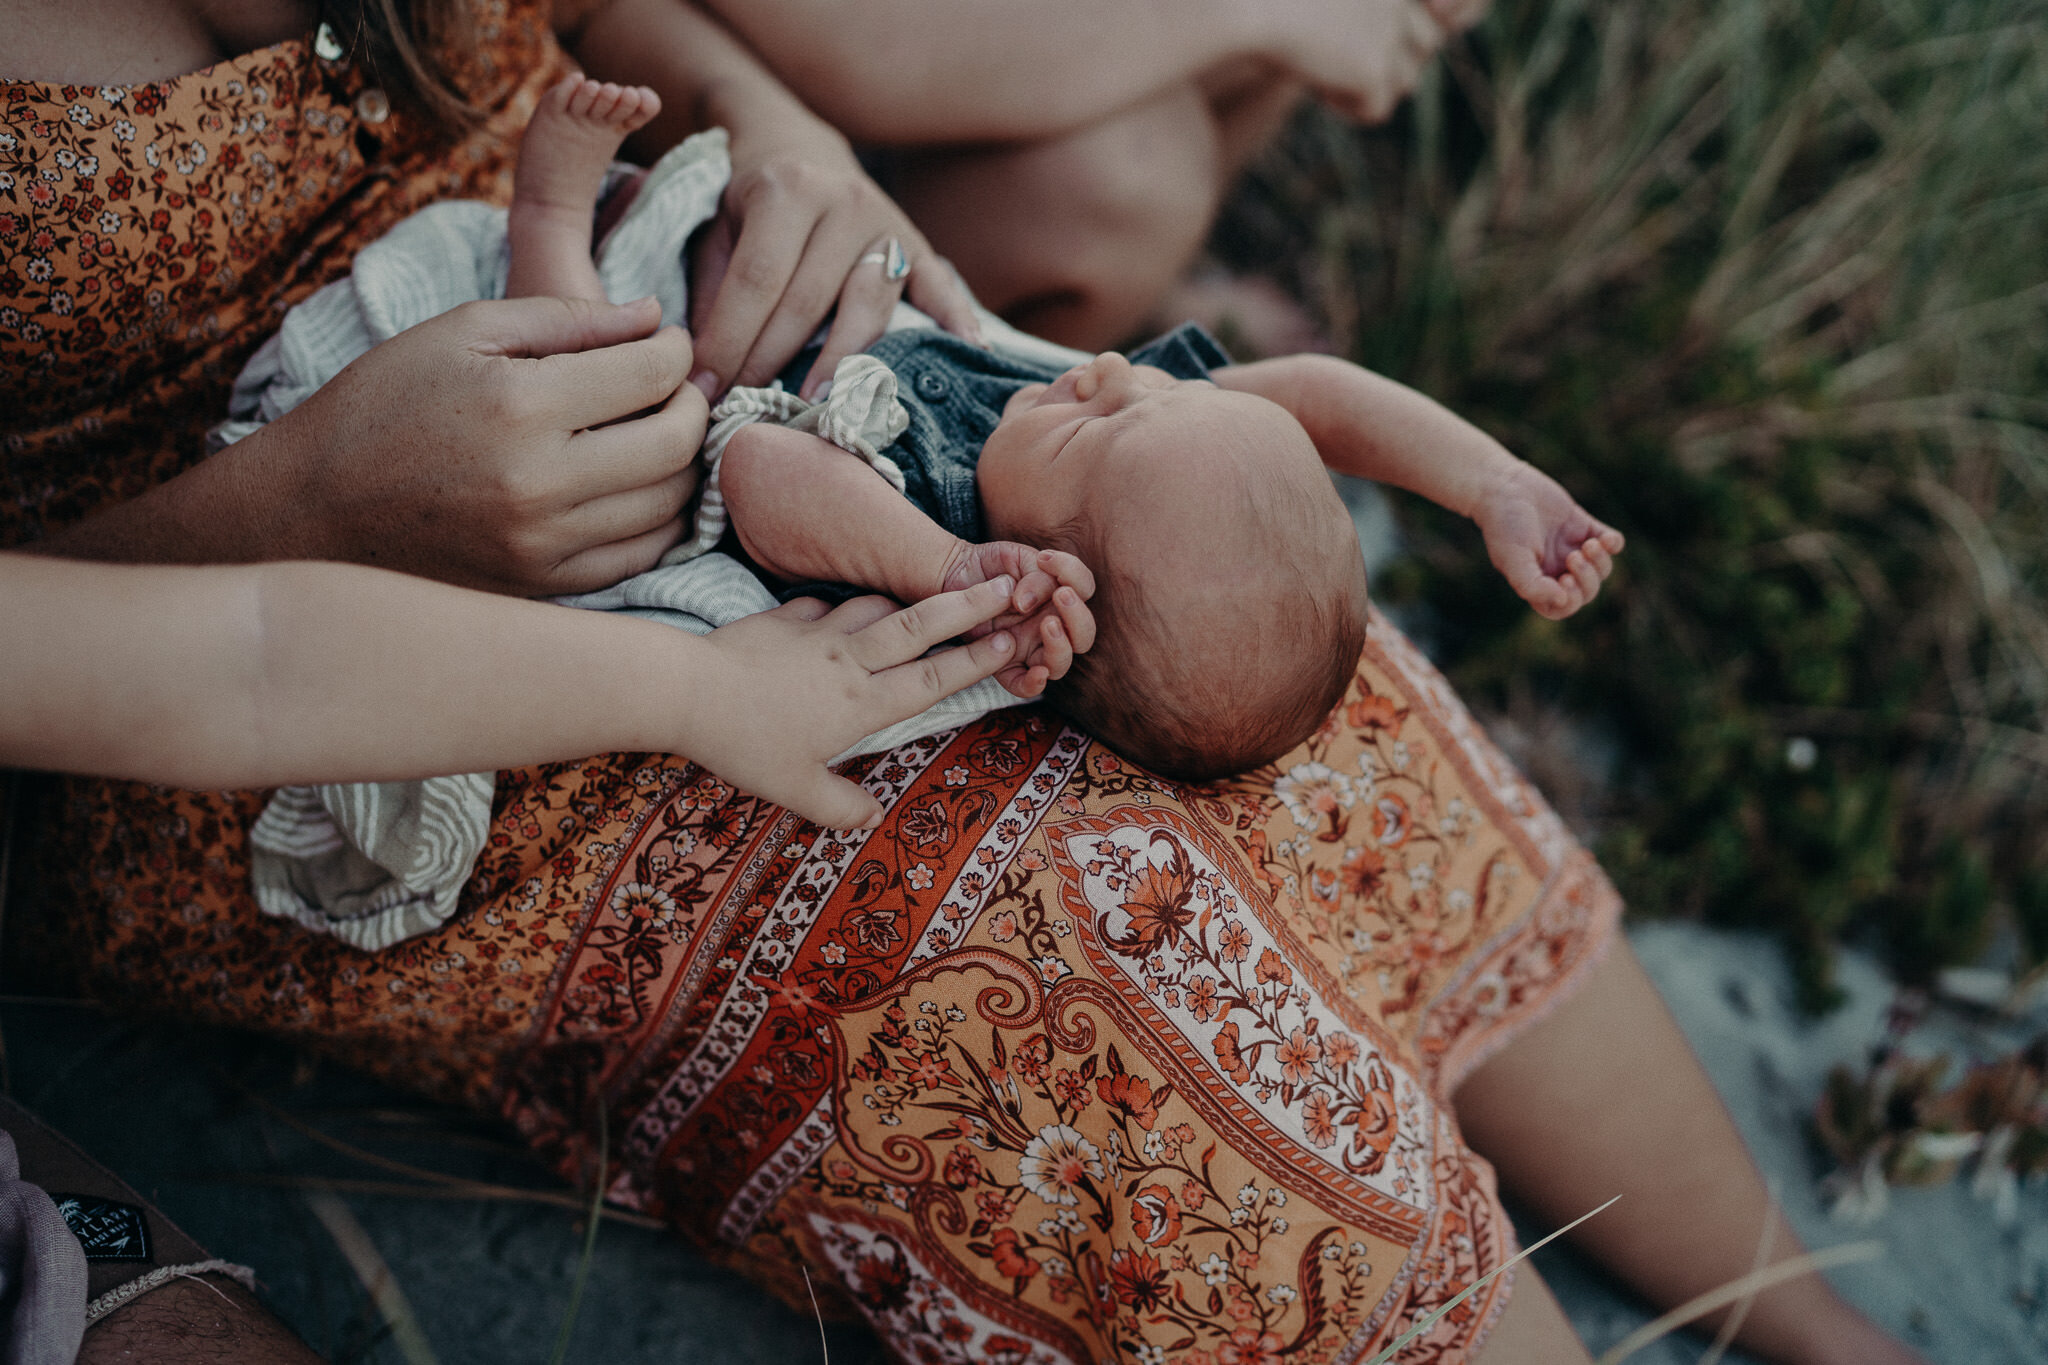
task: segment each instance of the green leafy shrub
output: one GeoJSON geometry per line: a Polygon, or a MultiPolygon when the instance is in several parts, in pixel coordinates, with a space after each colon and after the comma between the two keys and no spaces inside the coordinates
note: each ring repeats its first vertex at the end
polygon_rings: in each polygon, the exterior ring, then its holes
{"type": "Polygon", "coordinates": [[[1535,619],[1496,579],[1471,528],[1409,499],[1400,508],[1411,554],[1374,585],[1380,599],[1416,614],[1463,692],[1483,711],[1554,707],[1615,742],[1620,761],[1587,815],[1603,856],[1637,910],[1774,928],[1791,947],[1809,1005],[1829,1002],[1828,949],[1846,934],[1875,938],[1910,979],[1978,953],[2002,921],[2033,960],[2048,955],[2048,198],[2048,11],[2042,0],[1672,0],[1501,0],[1389,128],[1359,132],[1321,114],[1301,119],[1228,210],[1215,247],[1235,267],[1281,271],[1356,358],[1432,393],[1553,474],[1630,538],[1611,592],[1563,626],[1535,619]]]}

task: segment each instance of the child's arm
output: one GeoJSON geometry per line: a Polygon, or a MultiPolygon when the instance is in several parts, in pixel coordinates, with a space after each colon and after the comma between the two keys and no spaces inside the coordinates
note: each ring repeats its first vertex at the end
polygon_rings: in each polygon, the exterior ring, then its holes
{"type": "Polygon", "coordinates": [[[997,671],[1017,652],[1008,631],[920,660],[925,650],[1006,612],[1012,584],[1001,579],[900,610],[872,597],[827,612],[822,603],[803,600],[698,637],[652,622],[464,590],[379,570],[317,562],[214,569],[110,566],[6,554],[0,563],[0,765],[124,776],[196,788],[399,778],[494,769],[615,751],[662,751],[686,755],[738,785],[831,827],[860,826],[879,817],[877,802],[823,764],[851,743],[997,671]]]}
{"type": "Polygon", "coordinates": [[[1474,520],[1482,530],[1493,563],[1519,595],[1541,614],[1554,619],[1568,616],[1593,599],[1625,542],[1620,533],[1586,513],[1555,481],[1510,453],[1494,439],[1420,393],[1348,362],[1325,356],[1296,356],[1227,367],[1212,376],[1220,386],[1256,394],[1284,406],[1305,428],[1327,466],[1339,472],[1400,487],[1474,520]]]}
{"type": "Polygon", "coordinates": [[[736,432],[722,456],[719,479],[732,525],[743,547],[764,571],[788,581],[820,580],[858,585],[910,603],[1006,574],[1017,580],[1011,615],[997,618],[990,628],[1012,628],[1026,647],[1016,660],[996,675],[1006,688],[1019,697],[1037,697],[1048,680],[1064,676],[1075,652],[1085,652],[1093,643],[1094,623],[1085,601],[1094,591],[1093,574],[1073,555],[1004,541],[974,545],[944,530],[863,462],[818,436],[762,423],[736,432]]]}

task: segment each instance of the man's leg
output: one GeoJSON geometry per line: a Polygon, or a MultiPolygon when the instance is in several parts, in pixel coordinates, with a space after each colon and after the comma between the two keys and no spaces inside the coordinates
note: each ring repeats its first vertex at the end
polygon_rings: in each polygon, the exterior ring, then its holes
{"type": "Polygon", "coordinates": [[[1221,201],[1245,163],[1272,137],[1300,96],[1299,88],[1258,72],[1219,73],[1201,85],[1181,86],[1071,135],[1034,144],[913,151],[900,154],[888,186],[937,248],[954,262],[984,304],[1026,331],[1087,350],[1103,350],[1129,339],[1200,251],[1221,201]]]}
{"type": "MultiPolygon", "coordinates": [[[[1618,939],[1578,993],[1473,1073],[1453,1098],[1467,1141],[1494,1164],[1504,1186],[1547,1219],[1562,1223],[1618,1194],[1626,1197],[1573,1234],[1577,1241],[1655,1304],[1668,1307],[1736,1279],[1751,1270],[1769,1203],[1763,1182],[1715,1090],[1624,939],[1618,939]]],[[[1910,1365],[1920,1359],[1856,1312],[1818,1277],[1807,1275],[1760,1295],[1738,1339],[1746,1348],[1770,1359],[1806,1365],[1910,1365]]],[[[1802,1251],[1796,1235],[1776,1212],[1775,1261],[1802,1251]]]]}

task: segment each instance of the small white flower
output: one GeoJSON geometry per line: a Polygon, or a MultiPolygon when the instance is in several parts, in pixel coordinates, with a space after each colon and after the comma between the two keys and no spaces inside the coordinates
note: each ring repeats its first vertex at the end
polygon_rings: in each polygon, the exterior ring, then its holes
{"type": "Polygon", "coordinates": [[[1238,1191],[1237,1197],[1240,1205],[1249,1207],[1256,1202],[1258,1195],[1257,1188],[1249,1183],[1238,1191]]]}
{"type": "Polygon", "coordinates": [[[1405,771],[1412,759],[1406,740],[1396,740],[1391,747],[1390,758],[1393,768],[1397,771],[1405,771]]]}
{"type": "Polygon", "coordinates": [[[1271,1204],[1276,1207],[1285,1207],[1288,1198],[1287,1194],[1283,1189],[1274,1188],[1268,1190],[1268,1198],[1271,1204]]]}
{"type": "Polygon", "coordinates": [[[59,148],[55,153],[55,160],[59,166],[67,168],[73,167],[77,160],[76,153],[69,148],[59,148]]]}
{"type": "Polygon", "coordinates": [[[110,105],[119,105],[124,100],[127,93],[127,87],[112,85],[103,85],[97,89],[96,94],[101,101],[110,105]]]}
{"type": "Polygon", "coordinates": [[[1290,1225],[1288,1220],[1283,1217],[1274,1219],[1272,1225],[1272,1230],[1275,1235],[1286,1235],[1290,1225]]]}
{"type": "Polygon", "coordinates": [[[1230,1213],[1230,1222],[1232,1226],[1242,1225],[1248,1217],[1248,1211],[1243,1208],[1233,1208],[1230,1213]]]}
{"type": "Polygon", "coordinates": [[[1407,868],[1406,873],[1412,887],[1418,890],[1427,886],[1432,882],[1435,870],[1432,864],[1427,862],[1416,862],[1407,868]]]}
{"type": "Polygon", "coordinates": [[[1284,1284],[1278,1284],[1268,1288],[1267,1295],[1269,1301],[1281,1305],[1293,1302],[1297,1297],[1297,1291],[1291,1286],[1284,1284]]]}
{"type": "Polygon", "coordinates": [[[1217,1253],[1213,1252],[1195,1268],[1201,1271],[1207,1284],[1213,1286],[1221,1285],[1227,1282],[1229,1274],[1228,1263],[1217,1253]]]}
{"type": "Polygon", "coordinates": [[[97,222],[100,232],[111,236],[121,228],[121,220],[118,213],[110,209],[102,212],[97,222]]]}
{"type": "Polygon", "coordinates": [[[74,103],[67,111],[67,118],[74,124],[80,127],[89,127],[94,119],[91,112],[82,105],[74,103]]]}

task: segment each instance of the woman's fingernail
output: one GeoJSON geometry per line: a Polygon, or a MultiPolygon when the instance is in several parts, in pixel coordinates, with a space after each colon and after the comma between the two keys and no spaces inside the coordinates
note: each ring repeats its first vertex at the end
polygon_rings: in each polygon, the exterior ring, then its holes
{"type": "Polygon", "coordinates": [[[1006,600],[1015,589],[1015,579],[1005,573],[990,581],[1006,600]]]}
{"type": "Polygon", "coordinates": [[[719,378],[715,373],[707,369],[699,369],[690,376],[690,383],[701,390],[708,400],[716,397],[719,387],[719,378]]]}
{"type": "Polygon", "coordinates": [[[878,828],[882,821],[883,817],[882,813],[878,812],[870,817],[859,827],[866,830],[872,830],[878,828]]]}
{"type": "Polygon", "coordinates": [[[991,647],[999,656],[1011,653],[1015,647],[1015,642],[1012,636],[1006,631],[999,631],[991,636],[991,647]]]}

